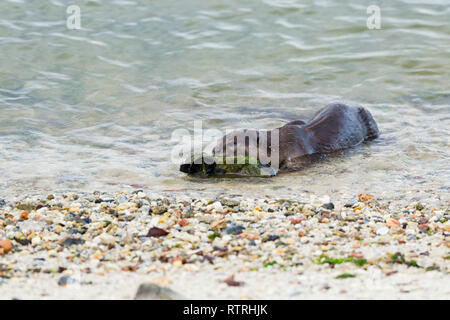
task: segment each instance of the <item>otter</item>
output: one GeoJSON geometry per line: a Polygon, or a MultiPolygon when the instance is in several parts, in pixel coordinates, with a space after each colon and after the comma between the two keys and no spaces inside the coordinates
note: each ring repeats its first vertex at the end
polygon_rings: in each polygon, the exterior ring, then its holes
{"type": "Polygon", "coordinates": [[[285,172],[299,170],[331,153],[357,146],[363,142],[375,139],[380,135],[376,122],[368,110],[361,106],[350,106],[339,103],[334,103],[326,106],[313,115],[310,120],[294,120],[281,127],[265,132],[254,130],[238,130],[226,135],[218,141],[212,152],[212,157],[204,156],[194,161],[180,166],[180,171],[193,175],[215,176],[231,174],[237,176],[255,176],[262,175],[262,171],[255,170],[251,167],[243,165],[237,166],[233,162],[219,165],[218,161],[224,154],[235,156],[243,156],[247,163],[249,154],[254,154],[256,169],[264,169],[266,175],[275,175],[279,172],[285,172]],[[277,158],[274,166],[273,158],[277,158]],[[273,161],[267,162],[267,158],[273,161]]]}

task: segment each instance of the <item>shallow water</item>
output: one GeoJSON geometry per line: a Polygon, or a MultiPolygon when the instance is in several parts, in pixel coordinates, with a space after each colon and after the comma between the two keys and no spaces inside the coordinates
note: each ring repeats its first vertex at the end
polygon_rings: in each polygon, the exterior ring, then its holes
{"type": "Polygon", "coordinates": [[[201,1],[76,1],[81,9],[82,30],[68,30],[66,26],[66,7],[74,1],[50,0],[35,1],[3,0],[0,6],[0,195],[78,190],[91,191],[97,190],[114,191],[132,186],[159,190],[177,188],[215,193],[225,190],[232,193],[277,195],[307,191],[332,194],[340,192],[356,193],[365,191],[388,194],[418,190],[440,197],[448,197],[450,176],[449,168],[450,94],[450,6],[447,0],[421,1],[352,1],[345,3],[325,0],[201,1]],[[310,115],[328,103],[337,101],[363,105],[371,111],[382,133],[379,139],[325,160],[305,170],[268,179],[222,180],[196,180],[185,177],[170,160],[171,151],[176,144],[170,137],[175,129],[193,129],[194,120],[203,120],[204,129],[251,128],[273,128],[291,120],[310,115]],[[367,7],[377,3],[381,9],[381,30],[370,30],[366,27],[367,7]]]}

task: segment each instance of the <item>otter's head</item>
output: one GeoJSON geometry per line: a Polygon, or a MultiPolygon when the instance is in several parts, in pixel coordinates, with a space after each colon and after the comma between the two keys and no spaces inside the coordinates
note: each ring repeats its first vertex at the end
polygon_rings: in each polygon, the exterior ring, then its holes
{"type": "Polygon", "coordinates": [[[239,156],[235,157],[212,157],[203,155],[195,158],[192,162],[180,165],[180,171],[196,177],[206,178],[211,177],[263,177],[274,176],[278,172],[268,165],[262,165],[256,158],[242,157],[239,156]]]}

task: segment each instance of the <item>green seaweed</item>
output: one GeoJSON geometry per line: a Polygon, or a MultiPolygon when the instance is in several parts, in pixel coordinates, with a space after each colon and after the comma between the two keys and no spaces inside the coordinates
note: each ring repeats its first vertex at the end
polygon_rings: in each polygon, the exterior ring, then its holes
{"type": "Polygon", "coordinates": [[[354,274],[348,273],[344,273],[342,274],[341,274],[337,276],[336,275],[336,279],[343,279],[350,278],[354,278],[357,276],[354,274]]]}
{"type": "Polygon", "coordinates": [[[212,241],[214,241],[215,238],[221,237],[221,233],[217,231],[214,231],[214,232],[208,235],[208,238],[212,241]]]}
{"type": "Polygon", "coordinates": [[[416,261],[414,260],[410,260],[410,261],[406,263],[410,266],[416,267],[419,267],[416,261]]]}
{"type": "Polygon", "coordinates": [[[362,267],[363,266],[367,264],[367,260],[365,259],[357,259],[352,257],[344,258],[330,258],[324,255],[321,255],[321,256],[313,261],[315,263],[321,265],[327,263],[331,265],[335,265],[340,264],[347,262],[351,262],[358,266],[362,267]]]}
{"type": "Polygon", "coordinates": [[[396,253],[395,254],[391,256],[392,261],[395,263],[405,263],[406,261],[404,255],[398,252],[396,253]]]}
{"type": "Polygon", "coordinates": [[[30,211],[35,209],[36,207],[37,206],[33,203],[20,203],[16,205],[16,209],[30,211]]]}
{"type": "Polygon", "coordinates": [[[439,271],[440,269],[438,266],[435,265],[425,268],[425,271],[439,271]]]}
{"type": "Polygon", "coordinates": [[[413,260],[408,261],[405,259],[404,255],[399,252],[397,252],[391,256],[392,263],[403,264],[410,266],[419,268],[419,266],[417,263],[417,261],[413,260]]]}
{"type": "Polygon", "coordinates": [[[263,266],[265,268],[269,267],[270,266],[276,265],[278,263],[275,261],[268,261],[270,262],[266,262],[263,266]]]}
{"type": "Polygon", "coordinates": [[[357,266],[361,266],[361,267],[367,264],[368,263],[366,259],[357,259],[351,262],[354,262],[357,266]]]}

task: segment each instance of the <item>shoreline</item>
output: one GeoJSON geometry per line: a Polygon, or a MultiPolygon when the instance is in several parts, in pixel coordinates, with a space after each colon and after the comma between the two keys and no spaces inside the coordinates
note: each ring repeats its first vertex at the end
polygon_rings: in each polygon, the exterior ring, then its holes
{"type": "Polygon", "coordinates": [[[181,191],[167,195],[148,193],[144,190],[126,193],[69,193],[0,200],[0,241],[9,240],[13,249],[0,255],[0,298],[5,299],[133,299],[140,284],[151,283],[170,288],[187,299],[391,299],[450,298],[449,262],[450,234],[450,213],[448,201],[412,202],[406,205],[396,204],[372,194],[359,194],[333,201],[327,196],[314,196],[285,199],[263,198],[251,199],[229,195],[213,198],[192,198],[181,191]]]}

